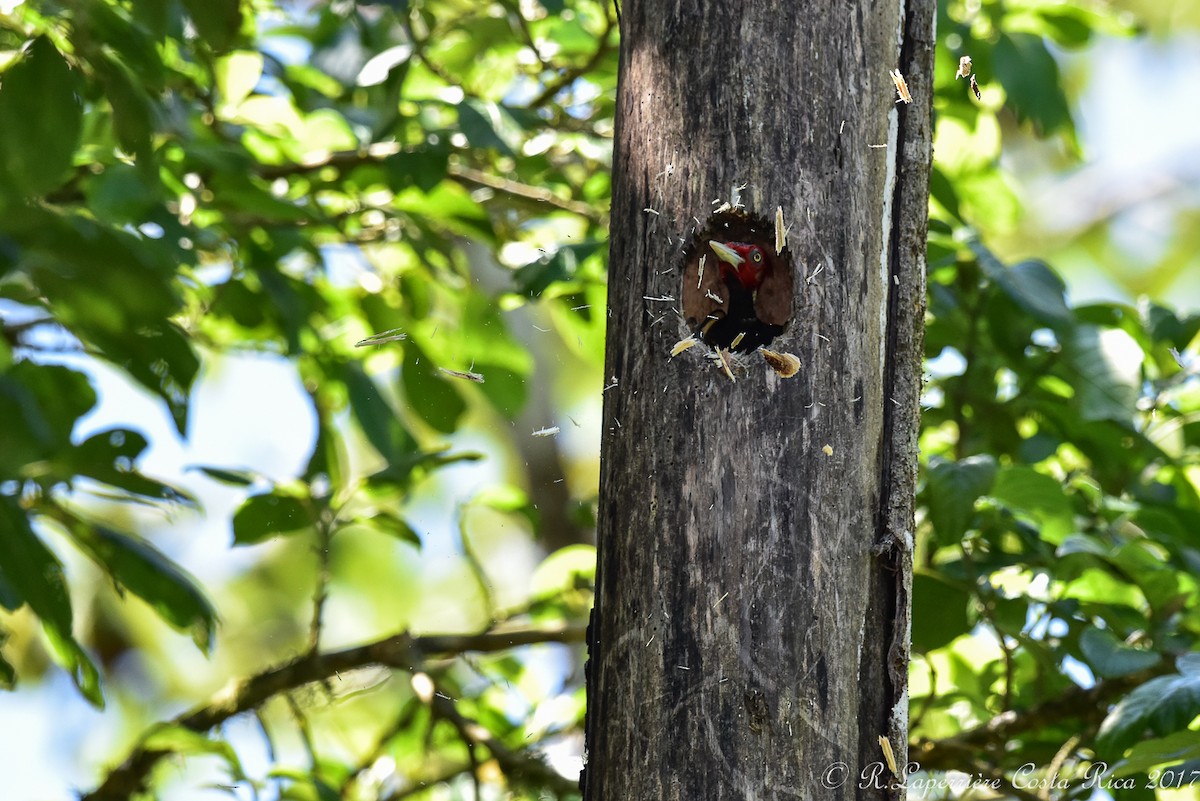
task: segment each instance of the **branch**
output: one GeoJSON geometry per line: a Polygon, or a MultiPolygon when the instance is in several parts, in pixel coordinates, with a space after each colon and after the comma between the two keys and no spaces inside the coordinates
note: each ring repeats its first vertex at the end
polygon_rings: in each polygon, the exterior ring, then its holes
{"type": "MultiPolygon", "coordinates": [[[[469,753],[473,754],[472,744],[485,746],[507,776],[531,779],[542,785],[550,788],[560,794],[577,793],[579,789],[578,782],[564,777],[538,759],[509,748],[483,727],[458,711],[453,700],[439,693],[430,698],[430,704],[436,715],[449,721],[467,744],[469,753]]],[[[472,755],[471,761],[473,769],[477,758],[472,755]]],[[[477,769],[474,778],[478,782],[477,769]]]]}
{"type": "Polygon", "coordinates": [[[531,201],[536,204],[545,204],[561,210],[582,216],[599,225],[605,223],[606,215],[584,202],[561,198],[548,189],[531,186],[510,180],[496,177],[470,168],[451,164],[448,169],[448,175],[464,185],[472,184],[492,189],[515,198],[531,201]]]}
{"type": "MultiPolygon", "coordinates": [[[[560,197],[550,190],[495,176],[478,170],[452,163],[447,168],[447,176],[468,189],[487,188],[536,205],[543,204],[581,216],[598,225],[605,223],[606,215],[587,203],[560,197]]],[[[258,176],[268,181],[316,172],[329,167],[344,171],[363,165],[377,164],[403,151],[397,143],[381,142],[359,150],[336,151],[296,163],[277,165],[262,165],[256,171],[258,176]]]]}
{"type": "Polygon", "coordinates": [[[974,762],[981,750],[992,750],[1005,745],[1021,735],[1052,724],[1073,720],[1089,726],[1097,724],[1106,716],[1109,704],[1152,677],[1169,672],[1170,667],[1161,667],[1157,670],[1119,679],[1103,680],[1089,688],[1074,687],[1056,698],[1024,710],[1008,710],[997,715],[987,722],[953,736],[939,740],[920,740],[910,746],[910,758],[925,770],[960,770],[964,759],[974,762]]]}
{"type": "Polygon", "coordinates": [[[599,37],[599,43],[596,50],[584,64],[567,69],[557,81],[547,85],[540,94],[527,104],[527,108],[534,109],[539,108],[554,98],[560,91],[568,86],[585,74],[593,70],[607,54],[611,47],[609,40],[616,23],[614,19],[606,15],[606,27],[599,37]]]}
{"type": "Polygon", "coordinates": [[[527,628],[508,631],[490,631],[469,635],[437,635],[414,637],[405,632],[364,645],[327,653],[311,653],[232,685],[221,691],[206,703],[148,732],[123,763],[110,772],[99,787],[81,797],[81,801],[117,801],[143,790],[150,772],[157,762],[172,752],[147,746],[145,741],[153,731],[174,726],[202,734],[238,714],[258,707],[275,695],[361,668],[379,666],[410,671],[418,669],[427,658],[469,652],[496,652],[524,645],[552,642],[570,644],[584,642],[584,626],[563,625],[555,628],[527,628]]]}

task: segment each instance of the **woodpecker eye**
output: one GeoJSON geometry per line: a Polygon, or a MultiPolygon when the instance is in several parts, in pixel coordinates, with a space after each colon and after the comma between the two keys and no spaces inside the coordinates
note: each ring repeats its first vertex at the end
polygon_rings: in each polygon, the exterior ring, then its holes
{"type": "Polygon", "coordinates": [[[757,263],[761,263],[763,259],[762,253],[759,249],[755,248],[752,252],[751,258],[753,262],[757,263]]]}

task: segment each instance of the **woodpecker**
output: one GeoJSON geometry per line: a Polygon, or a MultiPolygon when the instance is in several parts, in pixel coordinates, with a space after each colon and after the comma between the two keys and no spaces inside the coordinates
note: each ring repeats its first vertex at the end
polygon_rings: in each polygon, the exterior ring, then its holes
{"type": "Polygon", "coordinates": [[[756,304],[759,290],[773,268],[769,256],[760,245],[736,241],[726,242],[712,240],[707,243],[717,258],[720,282],[717,291],[724,291],[725,297],[713,296],[711,289],[708,299],[718,304],[698,324],[696,335],[710,347],[737,352],[749,352],[767,344],[784,331],[784,326],[764,321],[756,304]]]}

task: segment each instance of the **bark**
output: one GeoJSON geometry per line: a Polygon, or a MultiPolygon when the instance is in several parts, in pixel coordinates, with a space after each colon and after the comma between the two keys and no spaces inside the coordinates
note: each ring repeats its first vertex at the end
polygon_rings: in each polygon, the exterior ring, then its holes
{"type": "Polygon", "coordinates": [[[582,784],[587,801],[897,797],[877,738],[887,737],[901,769],[906,755],[909,586],[924,296],[925,227],[930,156],[934,0],[795,5],[784,0],[626,0],[623,6],[615,156],[597,597],[589,640],[587,759],[582,784]],[[668,360],[672,344],[688,334],[678,311],[682,273],[715,206],[741,185],[746,212],[773,220],[777,206],[783,209],[794,275],[791,323],[772,347],[801,357],[800,375],[781,381],[752,353],[734,383],[706,359],[701,345],[668,360]],[[915,101],[898,105],[889,70],[899,68],[915,101]],[[873,765],[879,780],[860,788],[857,777],[873,765]]]}

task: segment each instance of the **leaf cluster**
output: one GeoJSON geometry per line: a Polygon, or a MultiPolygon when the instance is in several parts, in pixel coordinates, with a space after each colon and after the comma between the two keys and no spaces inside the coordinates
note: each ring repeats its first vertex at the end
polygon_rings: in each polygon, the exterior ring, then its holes
{"type": "Polygon", "coordinates": [[[1154,301],[1073,304],[1059,273],[1040,259],[1007,262],[984,243],[990,234],[1005,232],[1019,209],[999,162],[1003,141],[1028,131],[1077,150],[1073,122],[1052,49],[1081,47],[1096,35],[1133,33],[1094,5],[1031,3],[944,4],[939,29],[951,44],[939,56],[935,102],[937,115],[928,263],[927,377],[921,438],[923,462],[913,600],[913,758],[927,770],[956,770],[996,779],[1017,798],[1035,779],[1063,781],[1058,798],[1087,797],[1101,774],[1117,798],[1144,797],[1168,769],[1196,756],[1191,723],[1199,713],[1191,667],[1198,643],[1195,532],[1200,506],[1196,476],[1200,366],[1196,359],[1200,314],[1181,315],[1154,301]],[[983,98],[976,100],[955,73],[963,55],[970,55],[983,98]],[[1025,765],[1035,766],[1034,778],[1019,773],[1025,765]]]}

